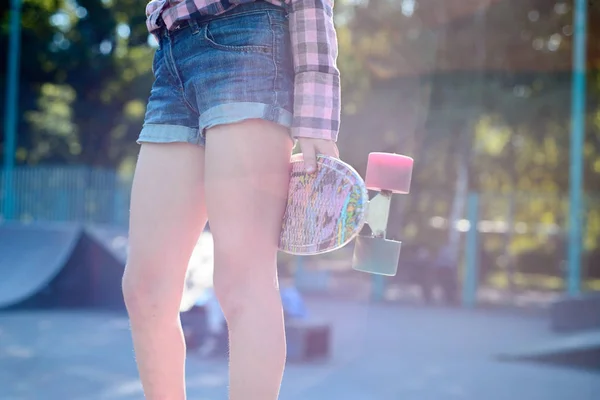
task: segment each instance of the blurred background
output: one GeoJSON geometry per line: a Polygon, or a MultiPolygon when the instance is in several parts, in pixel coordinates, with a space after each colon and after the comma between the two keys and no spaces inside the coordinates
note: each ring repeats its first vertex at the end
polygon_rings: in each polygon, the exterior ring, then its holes
{"type": "MultiPolygon", "coordinates": [[[[600,399],[600,20],[600,0],[336,0],[335,5],[342,77],[343,116],[339,144],[342,158],[363,174],[370,151],[397,152],[416,159],[411,194],[394,198],[387,235],[404,242],[397,277],[373,276],[351,270],[352,245],[324,256],[302,257],[281,256],[281,271],[287,289],[292,287],[306,310],[288,338],[292,354],[281,399],[487,399],[600,399]]],[[[138,146],[136,142],[153,78],[151,68],[156,43],[145,28],[144,0],[3,0],[0,6],[0,86],[2,167],[0,178],[0,399],[143,399],[137,378],[119,283],[126,257],[129,195],[138,146]]],[[[225,357],[200,357],[192,350],[202,342],[202,324],[190,331],[189,387],[191,399],[223,399],[227,392],[225,357]]],[[[193,304],[211,286],[212,241],[204,235],[190,264],[189,288],[181,308],[186,320],[201,321],[205,303],[193,304]]]]}

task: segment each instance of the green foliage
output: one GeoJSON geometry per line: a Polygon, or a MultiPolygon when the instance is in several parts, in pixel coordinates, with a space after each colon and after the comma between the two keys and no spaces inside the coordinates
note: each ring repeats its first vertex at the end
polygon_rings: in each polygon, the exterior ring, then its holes
{"type": "MultiPolygon", "coordinates": [[[[510,254],[518,254],[543,248],[554,236],[564,234],[567,229],[571,103],[572,1],[503,0],[459,18],[451,20],[451,2],[417,2],[417,11],[411,16],[404,15],[399,2],[369,2],[369,7],[358,7],[355,19],[350,22],[353,41],[347,49],[369,74],[370,91],[363,91],[359,112],[344,118],[340,146],[346,158],[363,170],[367,151],[394,151],[415,156],[416,160],[413,193],[404,201],[398,201],[397,235],[417,242],[446,241],[448,236],[432,234],[429,224],[432,218],[448,219],[455,196],[457,169],[461,163],[469,163],[470,189],[486,193],[482,205],[482,219],[502,224],[502,239],[484,238],[483,245],[489,249],[509,249],[510,254]],[[508,206],[512,200],[515,204],[513,211],[508,206]],[[445,23],[432,23],[437,18],[445,23]]],[[[591,7],[589,17],[588,62],[589,68],[588,111],[585,153],[585,188],[588,193],[597,193],[600,188],[600,119],[598,109],[600,47],[597,40],[600,15],[599,7],[591,7]]],[[[590,251],[600,245],[599,198],[591,196],[587,202],[585,248],[590,251]]]]}
{"type": "MultiPolygon", "coordinates": [[[[56,1],[29,0],[24,3],[22,31],[23,48],[21,60],[21,77],[20,110],[23,117],[21,121],[18,154],[20,162],[31,164],[46,162],[82,164],[104,166],[117,166],[133,156],[136,148],[135,139],[143,119],[144,105],[152,79],[151,67],[152,49],[148,44],[148,34],[145,27],[144,1],[121,1],[113,3],[101,0],[66,0],[56,1]]],[[[2,10],[2,44],[7,42],[8,11],[2,10]]],[[[5,59],[0,68],[0,75],[5,76],[5,59]]]]}

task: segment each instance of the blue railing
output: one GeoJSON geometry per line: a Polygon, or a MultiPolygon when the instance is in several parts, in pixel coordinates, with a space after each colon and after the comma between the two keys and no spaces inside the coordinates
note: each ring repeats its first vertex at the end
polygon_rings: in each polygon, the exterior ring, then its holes
{"type": "MultiPolygon", "coordinates": [[[[15,207],[13,220],[25,222],[49,221],[56,222],[78,222],[112,224],[122,226],[127,226],[131,178],[120,178],[114,170],[76,166],[70,167],[19,167],[15,169],[13,182],[14,186],[12,193],[15,207]]],[[[6,199],[6,193],[1,193],[0,198],[0,219],[7,219],[2,213],[4,203],[6,199]]],[[[4,173],[0,170],[0,181],[4,181],[4,173]]]]}
{"type": "MultiPolygon", "coordinates": [[[[126,228],[128,223],[131,182],[131,177],[121,177],[114,170],[76,166],[65,166],[57,167],[46,166],[42,167],[19,167],[15,169],[13,183],[13,202],[15,206],[13,220],[23,222],[72,222],[96,224],[108,224],[126,228]]],[[[525,209],[529,220],[541,220],[541,212],[545,210],[550,211],[556,215],[555,225],[545,227],[535,223],[528,226],[526,230],[538,232],[530,240],[543,242],[545,237],[563,235],[569,229],[567,209],[568,201],[564,196],[554,195],[513,194],[509,196],[471,193],[462,212],[463,220],[470,227],[481,225],[479,229],[467,228],[463,230],[464,235],[461,248],[464,252],[464,275],[463,300],[465,305],[474,305],[477,301],[480,243],[488,225],[493,225],[493,221],[518,220],[523,217],[521,206],[532,205],[531,209],[525,209]]],[[[589,216],[592,222],[592,215],[600,215],[600,201],[596,198],[587,198],[586,210],[581,213],[589,216]]],[[[382,278],[374,277],[373,297],[381,297],[386,287],[382,278]]],[[[6,199],[6,193],[0,193],[0,222],[7,219],[2,213],[6,199]]],[[[417,198],[428,193],[413,192],[410,197],[417,198]]],[[[0,184],[4,184],[4,173],[0,169],[0,184]]],[[[311,282],[316,282],[315,277],[306,277],[311,282]]],[[[501,228],[496,234],[506,234],[501,228]]],[[[429,221],[423,219],[422,223],[427,224],[429,221]]]]}

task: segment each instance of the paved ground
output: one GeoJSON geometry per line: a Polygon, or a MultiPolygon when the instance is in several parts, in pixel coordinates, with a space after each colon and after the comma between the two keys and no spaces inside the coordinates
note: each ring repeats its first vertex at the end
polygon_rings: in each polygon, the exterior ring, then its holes
{"type": "MultiPolygon", "coordinates": [[[[600,374],[592,372],[533,364],[499,363],[492,357],[499,352],[544,340],[550,336],[545,320],[490,312],[358,304],[316,300],[308,302],[315,316],[330,319],[334,326],[334,354],[329,362],[319,365],[290,365],[286,371],[281,400],[447,400],[457,399],[480,400],[596,400],[600,398],[600,374]]],[[[18,313],[0,313],[0,400],[121,400],[143,399],[136,375],[126,318],[115,314],[54,312],[18,313]]],[[[226,400],[226,363],[221,361],[208,362],[190,357],[188,364],[188,386],[189,400],[226,400]]]]}

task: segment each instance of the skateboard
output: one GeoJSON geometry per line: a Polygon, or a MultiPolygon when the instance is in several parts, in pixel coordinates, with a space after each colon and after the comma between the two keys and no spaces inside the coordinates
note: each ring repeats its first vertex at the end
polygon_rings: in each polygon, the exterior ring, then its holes
{"type": "Polygon", "coordinates": [[[292,156],[290,167],[290,182],[286,209],[284,214],[279,246],[280,251],[295,255],[316,255],[338,250],[356,238],[352,265],[355,270],[377,274],[392,276],[396,275],[401,246],[401,242],[387,239],[386,234],[391,199],[393,194],[409,194],[414,159],[402,155],[386,153],[369,153],[366,177],[364,181],[356,170],[341,160],[321,155],[317,156],[317,171],[313,174],[305,173],[302,153],[292,156]],[[368,235],[360,234],[366,224],[372,232],[368,235]],[[378,192],[371,200],[369,197],[368,190],[378,192]]]}

